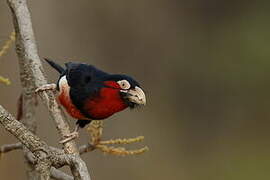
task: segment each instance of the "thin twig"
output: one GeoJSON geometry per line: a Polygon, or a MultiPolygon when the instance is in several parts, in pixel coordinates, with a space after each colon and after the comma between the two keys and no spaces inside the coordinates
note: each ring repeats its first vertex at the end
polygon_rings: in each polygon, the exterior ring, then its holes
{"type": "Polygon", "coordinates": [[[85,153],[90,152],[96,149],[97,148],[93,145],[89,143],[84,145],[83,145],[79,147],[79,150],[80,154],[84,154],[85,153]]]}
{"type": "Polygon", "coordinates": [[[57,180],[73,180],[75,179],[71,176],[53,167],[52,167],[50,171],[51,175],[51,178],[57,180]]]}
{"type": "Polygon", "coordinates": [[[14,144],[10,144],[2,145],[0,148],[0,156],[5,153],[15,150],[22,149],[22,143],[19,142],[14,144]]]}

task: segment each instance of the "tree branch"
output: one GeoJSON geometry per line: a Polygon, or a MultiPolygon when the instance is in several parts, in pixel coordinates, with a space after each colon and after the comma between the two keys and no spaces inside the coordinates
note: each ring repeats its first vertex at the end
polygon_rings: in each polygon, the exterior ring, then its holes
{"type": "MultiPolygon", "coordinates": [[[[34,118],[35,110],[34,90],[39,87],[48,83],[44,75],[42,65],[40,59],[38,55],[29,11],[27,5],[26,0],[7,0],[13,16],[13,20],[16,36],[16,50],[19,60],[21,81],[23,89],[23,117],[26,126],[34,133],[36,128],[36,123],[34,118]]],[[[43,91],[45,92],[40,93],[42,100],[47,106],[49,110],[51,116],[54,120],[58,131],[62,138],[70,133],[69,126],[65,120],[52,92],[47,92],[43,91]]],[[[80,163],[81,166],[75,166],[73,163],[71,166],[71,170],[73,174],[75,179],[90,179],[85,163],[80,163]],[[87,175],[83,174],[87,172],[87,175]]],[[[78,149],[74,141],[64,143],[64,149],[66,153],[71,154],[76,154],[76,162],[81,162],[78,149]]],[[[40,172],[44,174],[44,178],[47,179],[48,177],[49,162],[42,158],[37,159],[41,161],[37,164],[43,164],[44,169],[37,168],[40,172]]],[[[19,131],[12,131],[6,123],[5,126],[10,131],[18,138],[22,141],[24,136],[18,137],[19,132],[24,131],[20,128],[19,131]]],[[[32,144],[27,144],[27,142],[22,143],[31,151],[35,147],[31,147],[32,144]]],[[[9,118],[2,118],[7,120],[12,117],[6,116],[9,118]]],[[[28,135],[34,138],[33,133],[28,135]]],[[[36,141],[37,144],[41,141],[36,141]]],[[[23,132],[28,133],[27,130],[23,132]]],[[[38,144],[38,146],[42,144],[38,144]]]]}
{"type": "Polygon", "coordinates": [[[44,174],[45,178],[43,177],[40,179],[45,179],[49,175],[46,171],[42,172],[45,170],[50,171],[51,165],[57,168],[59,168],[65,165],[69,165],[73,169],[77,170],[73,172],[77,172],[76,177],[83,180],[89,180],[90,178],[89,174],[84,161],[82,161],[78,154],[66,154],[61,150],[53,147],[49,147],[46,143],[42,141],[35,135],[25,127],[22,123],[18,121],[10,114],[0,105],[0,124],[2,124],[4,128],[12,134],[27,148],[33,153],[34,157],[33,157],[28,152],[28,159],[32,162],[37,165],[37,170],[43,174],[44,174]]]}
{"type": "Polygon", "coordinates": [[[45,143],[43,142],[36,136],[30,131],[21,123],[18,121],[10,114],[0,105],[0,122],[4,127],[4,128],[12,134],[24,145],[32,152],[34,152],[42,148],[43,147],[45,147],[45,143]]]}
{"type": "MultiPolygon", "coordinates": [[[[51,177],[52,179],[59,180],[74,180],[74,178],[59,170],[54,167],[51,167],[50,171],[51,177]]],[[[30,151],[26,156],[26,158],[28,162],[28,163],[33,165],[37,163],[36,160],[36,158],[34,156],[30,151]]],[[[52,147],[50,148],[55,150],[57,148],[52,148],[52,147]]]]}
{"type": "Polygon", "coordinates": [[[53,166],[50,171],[51,173],[51,178],[57,180],[74,180],[74,178],[57,169],[56,170],[53,166]]]}
{"type": "Polygon", "coordinates": [[[79,147],[79,153],[82,154],[92,151],[96,149],[96,147],[89,143],[88,144],[82,145],[79,147]]]}
{"type": "MultiPolygon", "coordinates": [[[[22,85],[25,90],[24,94],[28,94],[30,99],[34,102],[33,98],[35,95],[35,89],[47,83],[46,79],[43,72],[43,68],[39,57],[37,51],[30,15],[26,2],[26,0],[8,0],[8,3],[11,9],[13,15],[13,19],[16,35],[16,50],[19,60],[20,67],[21,73],[20,72],[22,85]]],[[[67,123],[64,119],[62,115],[53,93],[48,91],[40,93],[43,101],[47,106],[51,115],[55,122],[57,129],[62,137],[70,133],[69,127],[67,123]]],[[[75,142],[71,141],[63,145],[67,153],[78,153],[75,142]]],[[[29,106],[25,106],[24,108],[29,108],[29,106]]],[[[23,98],[23,102],[25,102],[25,98],[23,98]]],[[[31,104],[30,107],[35,106],[31,104]]]]}
{"type": "Polygon", "coordinates": [[[0,148],[0,153],[5,153],[15,150],[22,149],[22,144],[20,143],[16,143],[14,144],[10,144],[2,145],[0,148]]]}

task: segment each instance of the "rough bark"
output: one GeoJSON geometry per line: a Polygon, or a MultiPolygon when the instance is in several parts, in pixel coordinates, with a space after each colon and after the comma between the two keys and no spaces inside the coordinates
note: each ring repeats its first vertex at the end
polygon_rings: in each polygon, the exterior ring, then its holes
{"type": "Polygon", "coordinates": [[[6,145],[0,148],[4,151],[13,150],[19,148],[21,144],[24,146],[30,151],[26,155],[27,159],[31,165],[35,165],[36,170],[39,172],[40,178],[37,179],[48,179],[50,175],[51,167],[59,168],[67,165],[71,167],[71,169],[75,169],[76,177],[83,180],[89,180],[90,178],[88,171],[84,162],[78,154],[69,154],[62,150],[49,146],[36,135],[27,129],[25,125],[18,121],[0,105],[0,124],[9,132],[18,139],[21,143],[10,145],[6,145]]]}
{"type": "MultiPolygon", "coordinates": [[[[29,179],[37,179],[46,180],[50,178],[50,173],[52,173],[54,178],[70,179],[72,178],[55,169],[66,165],[70,166],[70,168],[75,180],[89,180],[90,178],[86,165],[79,155],[79,151],[74,140],[63,144],[64,151],[54,148],[49,147],[45,142],[40,140],[35,134],[36,132],[37,124],[35,119],[36,115],[35,111],[36,101],[35,89],[47,83],[43,70],[41,61],[39,57],[32,27],[31,17],[27,5],[26,0],[7,0],[7,1],[12,13],[14,26],[16,35],[16,52],[18,56],[20,71],[20,76],[22,88],[22,92],[21,115],[23,124],[18,121],[1,106],[0,107],[0,123],[5,129],[11,133],[21,142],[28,167],[29,179]]],[[[40,97],[47,107],[54,122],[61,138],[70,133],[70,129],[66,121],[63,116],[63,114],[56,101],[53,92],[48,91],[40,92],[40,97]]]]}

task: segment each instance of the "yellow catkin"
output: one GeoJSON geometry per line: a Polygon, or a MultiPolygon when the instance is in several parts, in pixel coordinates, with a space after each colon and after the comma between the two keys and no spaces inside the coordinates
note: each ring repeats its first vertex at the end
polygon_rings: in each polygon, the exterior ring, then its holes
{"type": "Polygon", "coordinates": [[[103,145],[116,144],[129,144],[142,141],[144,138],[144,136],[137,136],[139,137],[131,138],[125,139],[127,138],[122,139],[118,138],[120,139],[113,139],[104,141],[100,141],[99,144],[103,145]]]}
{"type": "Polygon", "coordinates": [[[114,139],[103,141],[101,141],[101,137],[103,132],[103,121],[92,121],[90,125],[89,125],[87,129],[91,136],[91,144],[97,149],[107,154],[122,156],[130,155],[134,155],[141,154],[149,150],[148,147],[144,147],[139,149],[131,150],[127,150],[123,147],[118,147],[108,146],[106,145],[113,144],[129,144],[142,141],[144,138],[144,136],[140,136],[133,138],[114,139]]]}
{"type": "Polygon", "coordinates": [[[132,155],[136,155],[141,154],[149,150],[149,148],[148,147],[144,147],[139,149],[131,150],[126,150],[125,148],[121,147],[112,147],[104,145],[97,145],[96,147],[102,151],[103,152],[109,154],[121,156],[132,155]]]}
{"type": "Polygon", "coordinates": [[[10,80],[1,76],[0,77],[0,83],[5,83],[3,84],[10,85],[11,84],[10,80]]]}
{"type": "Polygon", "coordinates": [[[0,57],[4,55],[8,50],[11,46],[12,44],[15,40],[15,32],[13,31],[10,35],[8,40],[5,42],[3,46],[0,50],[0,57]]]}
{"type": "Polygon", "coordinates": [[[103,131],[103,121],[92,121],[88,128],[87,129],[88,131],[91,135],[91,143],[94,145],[98,144],[101,138],[103,131]]]}
{"type": "MultiPolygon", "coordinates": [[[[10,48],[12,44],[15,40],[15,32],[13,31],[10,35],[8,40],[5,42],[3,46],[0,50],[0,57],[4,55],[6,52],[7,54],[8,49],[10,48]]],[[[5,83],[3,84],[9,85],[10,83],[9,79],[5,78],[1,76],[0,77],[0,83],[5,83]]]]}

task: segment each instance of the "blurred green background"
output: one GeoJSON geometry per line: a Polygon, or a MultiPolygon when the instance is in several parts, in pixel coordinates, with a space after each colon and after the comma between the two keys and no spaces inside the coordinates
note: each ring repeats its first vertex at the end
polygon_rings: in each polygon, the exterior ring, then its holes
{"type": "MultiPolygon", "coordinates": [[[[146,90],[148,103],[146,107],[139,110],[120,112],[105,122],[104,138],[146,136],[145,142],[130,146],[130,148],[140,147],[144,144],[149,146],[150,151],[140,156],[117,157],[103,154],[97,151],[83,155],[83,159],[87,162],[92,178],[99,180],[112,179],[127,180],[181,180],[258,180],[270,179],[270,134],[269,130],[270,124],[270,85],[270,2],[266,1],[196,0],[189,1],[177,0],[139,0],[135,1],[117,0],[76,0],[49,0],[39,1],[29,0],[37,43],[41,57],[49,57],[62,64],[67,61],[76,61],[90,63],[109,72],[129,74],[138,80],[146,90]]],[[[9,86],[0,85],[0,103],[12,113],[16,114],[16,102],[21,91],[18,73],[17,58],[12,48],[9,53],[0,59],[0,74],[10,78],[13,83],[9,86]]],[[[6,154],[0,162],[0,179],[26,179],[22,153],[18,151],[6,154]]],[[[52,121],[49,117],[46,109],[41,102],[37,112],[38,122],[38,135],[51,145],[58,146],[59,137],[52,121]]],[[[0,46],[6,41],[12,29],[12,19],[5,1],[0,1],[0,46]]],[[[0,144],[11,143],[17,141],[0,126],[0,144]]],[[[43,64],[49,80],[54,83],[57,79],[57,73],[46,64],[43,64]]],[[[90,137],[82,130],[78,144],[86,143],[90,137]]],[[[70,124],[74,125],[75,121],[70,118],[70,124]]]]}

